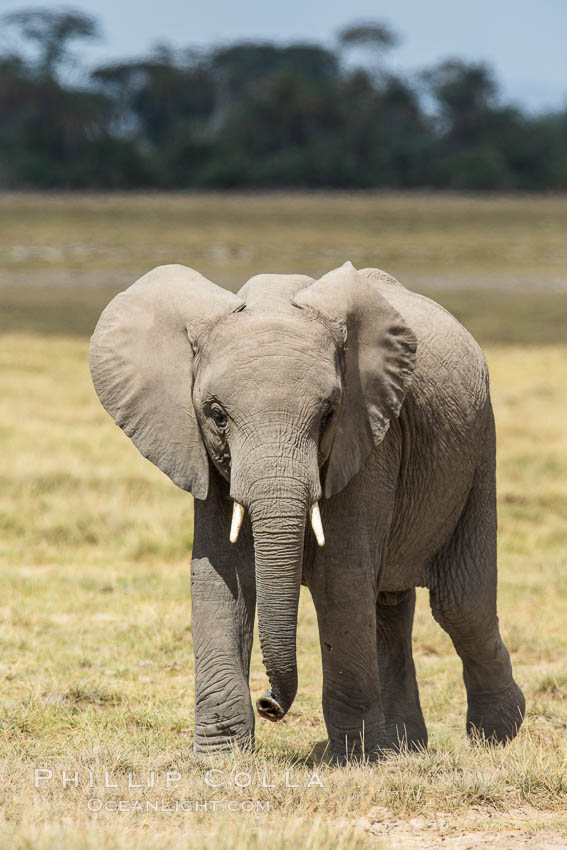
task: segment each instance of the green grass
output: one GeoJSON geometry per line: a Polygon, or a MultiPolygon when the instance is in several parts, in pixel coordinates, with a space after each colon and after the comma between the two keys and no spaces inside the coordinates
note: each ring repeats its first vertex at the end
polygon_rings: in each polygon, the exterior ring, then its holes
{"type": "MultiPolygon", "coordinates": [[[[79,290],[24,286],[23,276],[16,287],[4,291],[0,344],[0,696],[0,846],[64,850],[185,848],[312,847],[318,850],[413,846],[473,834],[463,848],[485,839],[497,848],[533,836],[533,847],[565,843],[567,792],[567,630],[567,443],[564,388],[567,383],[567,345],[561,340],[566,297],[557,292],[437,290],[444,304],[455,310],[486,344],[498,431],[500,546],[499,608],[503,631],[528,702],[528,716],[520,736],[506,749],[471,749],[464,736],[465,700],[459,660],[429,612],[426,592],[419,592],[413,645],[423,706],[430,734],[430,751],[420,755],[401,755],[374,766],[335,769],[325,762],[325,730],[320,703],[321,673],[315,614],[307,592],[302,595],[298,646],[300,683],[297,701],[282,724],[257,723],[258,751],[254,756],[236,753],[215,760],[228,785],[216,790],[205,785],[206,765],[192,757],[194,679],[189,598],[189,563],[192,534],[192,501],[141,456],[101,409],[88,378],[87,333],[111,290],[86,284],[79,290]],[[268,808],[231,812],[89,812],[89,797],[103,799],[259,801],[268,808]],[[128,774],[145,783],[151,769],[157,772],[157,788],[128,789],[128,774]],[[54,780],[34,789],[34,768],[51,768],[54,780]],[[62,771],[78,773],[79,787],[61,785],[62,771]],[[249,789],[233,785],[239,770],[251,774],[249,789]],[[172,788],[164,788],[166,772],[177,770],[182,776],[172,788]],[[324,786],[305,787],[315,769],[324,786]],[[106,771],[119,789],[104,788],[106,771]],[[286,788],[285,772],[299,788],[286,788]],[[275,788],[262,787],[264,772],[275,788]],[[498,844],[501,830],[508,843],[498,844]]],[[[141,206],[138,241],[149,251],[142,199],[49,199],[45,221],[37,219],[40,198],[13,198],[15,217],[0,239],[5,245],[19,228],[31,245],[53,233],[67,220],[75,238],[87,241],[100,231],[91,211],[141,206]]],[[[320,210],[322,227],[339,220],[340,203],[300,197],[293,226],[293,199],[265,196],[250,200],[253,212],[274,204],[288,232],[306,239],[300,227],[306,207],[320,210]]],[[[494,220],[509,215],[508,232],[530,220],[519,200],[447,200],[444,216],[471,204],[470,232],[486,227],[476,205],[494,220]]],[[[202,233],[213,234],[234,207],[249,201],[207,198],[202,233]]],[[[163,221],[177,220],[193,199],[152,200],[155,211],[163,204],[163,221]]],[[[264,691],[267,680],[256,644],[250,684],[254,698],[264,691]]],[[[420,216],[423,199],[395,199],[396,210],[406,209],[406,233],[420,216]]],[[[534,206],[560,211],[560,200],[533,201],[534,206]]],[[[350,205],[370,204],[364,196],[345,201],[347,225],[350,205]]],[[[418,255],[429,250],[417,232],[418,255]]],[[[435,215],[441,217],[443,202],[434,198],[435,215]]],[[[110,237],[100,219],[101,242],[110,237]]]]}

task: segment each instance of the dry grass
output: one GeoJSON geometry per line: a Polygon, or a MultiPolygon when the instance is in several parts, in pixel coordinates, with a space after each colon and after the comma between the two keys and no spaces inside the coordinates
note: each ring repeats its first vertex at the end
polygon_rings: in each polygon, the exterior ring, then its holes
{"type": "MultiPolygon", "coordinates": [[[[125,847],[134,835],[142,847],[161,846],[145,833],[152,830],[183,846],[236,846],[252,823],[273,842],[279,829],[295,829],[304,844],[318,817],[322,826],[316,835],[321,847],[333,845],[344,818],[354,826],[378,805],[403,818],[441,810],[455,819],[475,806],[502,813],[528,804],[534,812],[563,812],[566,804],[567,646],[564,624],[567,589],[565,530],[567,466],[562,400],[567,371],[564,349],[492,349],[489,354],[499,431],[501,546],[500,607],[505,636],[513,652],[518,677],[528,696],[529,714],[525,730],[507,750],[471,751],[464,738],[464,694],[458,661],[448,641],[432,620],[422,592],[416,620],[415,651],[424,708],[431,736],[431,751],[421,756],[402,756],[375,767],[335,770],[323,764],[317,769],[325,787],[304,788],[318,760],[325,734],[320,705],[320,662],[315,620],[309,597],[302,600],[299,646],[300,694],[284,724],[258,724],[259,752],[255,757],[237,755],[226,760],[226,779],[240,769],[252,773],[252,788],[207,789],[202,766],[191,757],[193,668],[188,591],[188,562],[192,528],[190,499],[141,458],[101,410],[88,381],[85,341],[12,335],[2,339],[0,414],[4,452],[0,505],[2,520],[1,580],[3,733],[1,790],[4,815],[10,826],[25,821],[20,845],[76,847],[73,839],[56,833],[68,822],[108,826],[107,847],[125,847]],[[272,811],[232,814],[88,814],[88,797],[114,798],[124,798],[266,800],[272,811]],[[146,781],[151,769],[158,771],[159,792],[127,789],[128,771],[146,781]],[[56,779],[36,791],[33,786],[33,767],[52,767],[56,779]],[[61,771],[79,771],[80,788],[61,788],[61,771]],[[178,770],[184,779],[169,791],[162,789],[166,770],[178,770]],[[119,791],[101,788],[107,770],[117,777],[119,791]],[[201,844],[192,844],[184,831],[198,825],[201,844]],[[88,770],[94,770],[97,789],[87,789],[88,770]],[[285,771],[300,788],[285,788],[285,771]],[[262,788],[263,770],[276,789],[262,788]],[[58,835],[50,845],[42,824],[58,835]]],[[[266,678],[256,651],[251,682],[255,696],[263,691],[266,678]]],[[[344,848],[370,839],[362,834],[344,848]]]]}
{"type": "MultiPolygon", "coordinates": [[[[523,731],[508,749],[470,749],[464,734],[465,701],[459,663],[448,640],[431,618],[425,592],[420,592],[415,627],[415,658],[431,744],[428,753],[395,757],[375,766],[334,769],[325,762],[325,730],[320,705],[321,671],[313,607],[308,595],[302,597],[299,636],[300,690],[292,711],[281,724],[258,723],[258,752],[253,756],[237,753],[205,765],[192,758],[193,670],[188,578],[192,527],[192,501],[142,458],[101,409],[90,384],[81,316],[68,313],[51,335],[10,332],[0,337],[0,431],[2,450],[0,493],[0,673],[2,703],[0,765],[0,846],[64,850],[184,848],[340,848],[435,846],[439,839],[472,834],[464,846],[498,846],[499,835],[511,836],[502,847],[564,846],[567,834],[567,636],[564,623],[567,600],[567,444],[564,397],[567,380],[567,347],[557,344],[535,346],[528,316],[519,320],[502,294],[492,293],[501,311],[474,309],[480,337],[511,342],[507,327],[523,328],[530,346],[493,344],[488,350],[499,438],[500,612],[504,635],[513,654],[517,677],[528,698],[528,717],[523,731]],[[198,811],[134,811],[131,802],[137,799],[171,809],[176,800],[202,803],[198,811]],[[123,812],[89,812],[88,799],[125,800],[123,812]],[[204,774],[213,766],[223,771],[224,787],[207,787],[204,774]],[[34,767],[53,770],[53,779],[34,789],[34,767]],[[211,800],[234,801],[238,811],[212,810],[211,800]],[[250,774],[250,787],[235,786],[238,772],[250,774]],[[167,771],[179,771],[179,781],[166,788],[167,771]],[[306,787],[315,770],[322,784],[306,787]],[[62,787],[63,773],[79,782],[62,787]],[[147,787],[151,770],[156,772],[155,788],[147,787]],[[128,788],[128,775],[145,787],[128,788]],[[118,788],[105,788],[105,772],[118,788]]],[[[533,323],[545,329],[541,341],[557,339],[558,329],[533,298],[533,323]]],[[[251,677],[253,696],[265,690],[265,675],[256,646],[251,677]]],[[[36,199],[18,198],[22,229],[36,199]]],[[[188,202],[180,198],[167,203],[164,219],[188,202]]],[[[102,199],[82,201],[90,211],[112,202],[102,199]]],[[[67,215],[64,202],[54,199],[57,216],[67,215]]],[[[141,200],[113,199],[125,208],[141,200]]],[[[518,201],[495,201],[498,210],[518,201]]],[[[209,206],[209,228],[217,226],[209,206]]],[[[270,200],[255,199],[254,210],[270,200]]],[[[31,244],[38,237],[33,221],[31,244]]]]}
{"type": "Polygon", "coordinates": [[[78,279],[110,286],[131,280],[157,264],[176,261],[195,267],[220,283],[234,285],[256,272],[297,272],[318,275],[349,259],[358,267],[378,265],[414,284],[428,278],[522,281],[537,286],[542,282],[565,281],[567,269],[567,200],[563,197],[505,197],[382,193],[270,194],[89,195],[4,195],[0,197],[0,262],[2,283],[41,278],[75,283],[78,279]]]}

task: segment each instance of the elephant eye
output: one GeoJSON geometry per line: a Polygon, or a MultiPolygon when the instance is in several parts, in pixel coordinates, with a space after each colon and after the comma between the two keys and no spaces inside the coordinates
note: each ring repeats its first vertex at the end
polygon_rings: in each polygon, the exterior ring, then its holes
{"type": "Polygon", "coordinates": [[[335,406],[331,406],[326,412],[322,418],[321,427],[322,431],[325,431],[329,426],[332,420],[336,410],[335,406]]]}
{"type": "Polygon", "coordinates": [[[210,416],[219,428],[224,428],[227,423],[227,416],[226,414],[219,405],[216,404],[210,407],[209,414],[210,416]]]}

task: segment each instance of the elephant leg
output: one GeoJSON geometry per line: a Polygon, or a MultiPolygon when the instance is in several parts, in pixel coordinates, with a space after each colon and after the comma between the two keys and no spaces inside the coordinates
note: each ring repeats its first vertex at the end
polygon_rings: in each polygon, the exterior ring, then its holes
{"type": "Polygon", "coordinates": [[[314,602],[317,614],[322,655],[323,679],[323,710],[330,743],[331,754],[338,761],[342,762],[363,757],[374,760],[385,742],[384,718],[380,700],[376,639],[376,589],[372,581],[353,565],[349,565],[349,582],[345,583],[345,570],[334,568],[332,562],[322,562],[309,578],[309,586],[314,602]]]}
{"type": "Polygon", "coordinates": [[[504,743],[514,738],[522,723],[525,711],[525,702],[522,692],[513,679],[510,657],[500,635],[496,604],[497,588],[496,511],[494,463],[488,462],[478,468],[464,511],[449,542],[440,552],[433,563],[429,585],[431,608],[435,618],[449,635],[463,664],[463,675],[468,698],[467,731],[473,741],[479,737],[488,742],[504,743]]]}
{"type": "Polygon", "coordinates": [[[219,492],[222,482],[212,480],[209,495],[206,501],[195,500],[195,536],[191,569],[192,607],[192,629],[195,659],[195,752],[199,754],[231,749],[234,744],[247,749],[254,746],[254,718],[248,682],[255,609],[255,590],[253,548],[249,523],[245,521],[236,545],[228,542],[232,503],[219,492]]]}
{"type": "Polygon", "coordinates": [[[423,750],[427,745],[428,736],[420,704],[412,651],[412,632],[416,595],[414,589],[397,593],[379,593],[377,607],[377,646],[381,696],[386,726],[387,745],[391,748],[399,748],[405,746],[412,750],[423,750]]]}

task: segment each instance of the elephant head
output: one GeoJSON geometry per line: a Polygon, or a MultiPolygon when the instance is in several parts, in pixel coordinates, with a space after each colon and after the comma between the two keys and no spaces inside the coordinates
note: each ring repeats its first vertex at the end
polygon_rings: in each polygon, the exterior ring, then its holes
{"type": "Polygon", "coordinates": [[[383,440],[391,420],[398,415],[412,377],[416,346],[414,334],[382,295],[374,280],[375,270],[358,271],[349,263],[316,281],[302,276],[261,275],[251,279],[235,296],[190,269],[175,265],[156,268],[114,299],[103,312],[91,341],[91,371],[95,388],[104,407],[140,450],[180,487],[206,500],[212,464],[226,481],[234,506],[231,540],[235,540],[245,511],[249,514],[253,533],[260,641],[272,690],[258,704],[259,713],[273,721],[283,716],[292,704],[297,688],[296,633],[306,520],[310,516],[319,544],[324,542],[317,502],[342,490],[361,468],[371,451],[383,440]]]}

